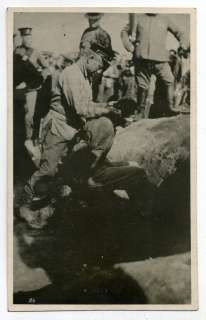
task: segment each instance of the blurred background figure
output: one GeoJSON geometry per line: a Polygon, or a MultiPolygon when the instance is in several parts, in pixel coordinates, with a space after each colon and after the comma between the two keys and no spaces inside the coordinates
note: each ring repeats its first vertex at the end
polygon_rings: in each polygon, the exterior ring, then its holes
{"type": "Polygon", "coordinates": [[[20,46],[22,42],[21,37],[19,33],[20,32],[15,32],[13,35],[13,50],[14,52],[16,48],[20,46]]]}
{"type": "MultiPolygon", "coordinates": [[[[14,63],[18,63],[16,57],[20,57],[21,60],[26,61],[28,60],[33,66],[40,74],[48,67],[48,63],[40,52],[32,47],[32,27],[25,27],[23,28],[19,28],[20,33],[22,41],[21,45],[16,47],[14,54],[15,56],[14,63]]],[[[35,111],[36,104],[38,91],[41,87],[41,84],[37,87],[33,87],[29,86],[29,83],[24,83],[25,89],[25,102],[24,106],[25,116],[24,120],[25,122],[25,135],[26,133],[25,142],[25,147],[29,150],[34,148],[33,140],[33,127],[34,123],[33,119],[35,111]]],[[[17,72],[23,72],[20,67],[17,72]]],[[[23,87],[19,87],[20,90],[23,87]]],[[[32,78],[32,73],[31,76],[32,78]]]]}
{"type": "Polygon", "coordinates": [[[100,102],[117,101],[120,97],[120,78],[122,70],[121,63],[117,60],[113,60],[113,61],[109,67],[103,74],[101,83],[99,87],[98,100],[100,102]]]}
{"type": "Polygon", "coordinates": [[[174,89],[175,89],[178,82],[180,81],[182,72],[182,68],[181,59],[178,54],[176,50],[172,49],[169,52],[169,64],[171,68],[172,72],[174,76],[174,89]]]}
{"type": "Polygon", "coordinates": [[[189,113],[190,111],[190,49],[188,49],[185,53],[180,47],[177,53],[180,62],[180,74],[178,78],[178,80],[175,87],[174,100],[174,107],[182,113],[189,113]]]}
{"type": "Polygon", "coordinates": [[[121,97],[124,98],[128,98],[132,99],[137,102],[137,85],[135,79],[135,77],[134,64],[132,60],[125,60],[123,65],[122,68],[123,69],[121,74],[120,79],[121,97]]]}

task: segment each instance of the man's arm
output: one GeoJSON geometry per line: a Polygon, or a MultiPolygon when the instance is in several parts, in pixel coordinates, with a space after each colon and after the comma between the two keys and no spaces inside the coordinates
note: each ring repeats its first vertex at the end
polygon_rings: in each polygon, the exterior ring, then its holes
{"type": "Polygon", "coordinates": [[[173,23],[168,17],[168,22],[166,23],[168,23],[167,27],[168,31],[172,33],[174,36],[179,42],[180,46],[186,50],[189,46],[189,42],[187,41],[185,36],[183,32],[179,29],[175,23],[173,23]]]}
{"type": "Polygon", "coordinates": [[[121,34],[121,40],[124,47],[127,51],[132,53],[134,50],[134,46],[131,40],[130,39],[131,34],[132,36],[131,26],[130,28],[130,23],[129,23],[122,29],[121,34]]]}
{"type": "Polygon", "coordinates": [[[136,35],[138,31],[138,18],[137,14],[131,13],[133,14],[129,14],[129,23],[122,29],[121,34],[121,38],[124,48],[128,51],[132,53],[133,53],[135,49],[135,45],[133,44],[136,40],[136,35]]]}

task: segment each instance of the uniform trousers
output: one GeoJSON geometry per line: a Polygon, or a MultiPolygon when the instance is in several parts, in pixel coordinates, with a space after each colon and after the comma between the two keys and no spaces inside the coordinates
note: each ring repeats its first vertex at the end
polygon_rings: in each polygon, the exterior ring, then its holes
{"type": "Polygon", "coordinates": [[[150,85],[151,75],[155,75],[160,84],[164,89],[166,101],[165,100],[166,109],[171,110],[173,106],[174,86],[174,77],[168,62],[160,62],[144,59],[138,59],[135,64],[135,74],[136,80],[138,87],[138,107],[140,110],[145,108],[148,90],[150,85]]]}
{"type": "Polygon", "coordinates": [[[25,125],[26,139],[31,139],[33,135],[33,119],[35,111],[36,104],[37,98],[37,91],[30,91],[25,94],[25,103],[24,107],[25,111],[25,125]]]}

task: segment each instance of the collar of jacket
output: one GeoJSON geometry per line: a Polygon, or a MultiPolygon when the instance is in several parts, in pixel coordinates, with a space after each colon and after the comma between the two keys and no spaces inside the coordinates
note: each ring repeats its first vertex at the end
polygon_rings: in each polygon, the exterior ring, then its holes
{"type": "Polygon", "coordinates": [[[78,66],[80,70],[83,74],[84,78],[90,82],[90,80],[88,76],[88,74],[86,68],[86,64],[85,59],[84,57],[80,57],[80,58],[77,63],[78,66]]]}

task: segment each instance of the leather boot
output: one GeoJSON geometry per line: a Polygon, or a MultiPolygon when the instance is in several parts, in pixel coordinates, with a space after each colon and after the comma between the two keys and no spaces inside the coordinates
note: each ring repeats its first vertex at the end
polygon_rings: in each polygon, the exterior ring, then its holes
{"type": "Polygon", "coordinates": [[[166,115],[169,116],[175,116],[179,114],[181,112],[173,110],[174,105],[173,101],[174,95],[174,91],[173,84],[171,84],[166,86],[166,115]]]}
{"type": "Polygon", "coordinates": [[[143,118],[145,118],[145,112],[146,102],[148,90],[144,89],[140,87],[138,89],[138,112],[140,113],[140,117],[143,118]]]}

